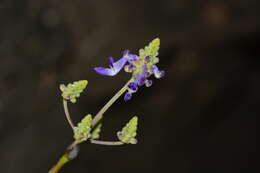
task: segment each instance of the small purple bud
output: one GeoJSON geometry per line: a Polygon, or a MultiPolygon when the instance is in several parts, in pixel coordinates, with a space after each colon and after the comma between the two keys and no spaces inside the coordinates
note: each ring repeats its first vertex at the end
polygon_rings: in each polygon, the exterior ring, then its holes
{"type": "Polygon", "coordinates": [[[127,101],[131,99],[132,95],[131,93],[127,92],[124,96],[124,100],[127,101]]]}
{"type": "Polygon", "coordinates": [[[145,57],[145,62],[148,62],[146,63],[150,62],[150,57],[148,56],[145,57]]]}
{"type": "Polygon", "coordinates": [[[138,74],[136,77],[136,83],[140,86],[144,85],[146,78],[145,79],[145,75],[143,72],[142,74],[138,74]]]}
{"type": "Polygon", "coordinates": [[[145,86],[148,87],[150,87],[153,83],[153,81],[151,80],[146,80],[145,82],[145,86]]]}
{"type": "Polygon", "coordinates": [[[132,82],[128,84],[128,87],[131,91],[136,92],[138,89],[138,87],[136,83],[132,82]]]}
{"type": "Polygon", "coordinates": [[[125,65],[124,70],[129,73],[131,73],[137,68],[132,64],[127,64],[129,65],[125,65]]]}
{"type": "Polygon", "coordinates": [[[147,71],[146,73],[145,71],[145,77],[147,78],[151,76],[151,73],[147,71]]]}

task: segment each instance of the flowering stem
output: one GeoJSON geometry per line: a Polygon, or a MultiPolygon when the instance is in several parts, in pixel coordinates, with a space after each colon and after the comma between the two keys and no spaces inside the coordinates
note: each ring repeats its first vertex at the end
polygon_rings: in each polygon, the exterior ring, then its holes
{"type": "Polygon", "coordinates": [[[93,127],[96,126],[97,123],[102,119],[103,115],[114,102],[127,90],[127,87],[130,82],[132,82],[132,79],[131,79],[122,87],[124,88],[122,88],[108,101],[105,105],[96,115],[92,121],[92,125],[93,127]]]}
{"type": "Polygon", "coordinates": [[[125,144],[120,141],[104,141],[91,139],[90,142],[94,144],[105,145],[111,145],[109,146],[114,145],[121,145],[125,144]]]}
{"type": "Polygon", "coordinates": [[[63,104],[64,110],[67,120],[69,123],[72,129],[74,129],[75,126],[74,125],[70,116],[70,114],[68,110],[68,107],[67,102],[64,98],[63,100],[63,104]]]}

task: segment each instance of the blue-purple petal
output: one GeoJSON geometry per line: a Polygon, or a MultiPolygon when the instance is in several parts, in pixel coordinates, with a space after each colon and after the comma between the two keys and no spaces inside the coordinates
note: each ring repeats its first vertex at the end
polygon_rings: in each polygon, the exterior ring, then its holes
{"type": "Polygon", "coordinates": [[[117,73],[123,68],[127,61],[127,58],[124,57],[119,60],[113,63],[113,67],[115,72],[117,73]]]}
{"type": "Polygon", "coordinates": [[[93,69],[98,73],[102,75],[109,76],[113,76],[117,74],[117,72],[112,68],[105,68],[101,67],[97,67],[93,69]]]}
{"type": "Polygon", "coordinates": [[[115,75],[123,68],[127,61],[127,58],[124,58],[124,57],[120,59],[116,62],[115,63],[113,57],[111,57],[109,58],[110,68],[97,67],[93,69],[96,71],[96,72],[102,75],[109,76],[113,76],[115,75]]]}
{"type": "Polygon", "coordinates": [[[155,77],[158,78],[160,78],[164,76],[165,72],[165,71],[162,70],[161,72],[156,65],[154,65],[151,67],[155,77]]]}
{"type": "Polygon", "coordinates": [[[109,63],[111,67],[113,67],[114,61],[113,57],[111,57],[113,56],[109,57],[109,63]]]}

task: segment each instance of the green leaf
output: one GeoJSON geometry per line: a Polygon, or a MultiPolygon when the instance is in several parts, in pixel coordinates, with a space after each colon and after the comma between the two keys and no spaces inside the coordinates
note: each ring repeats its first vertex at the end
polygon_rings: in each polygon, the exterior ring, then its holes
{"type": "Polygon", "coordinates": [[[148,46],[144,46],[146,47],[144,49],[140,49],[139,52],[139,57],[142,59],[146,59],[144,58],[148,56],[150,57],[150,61],[149,64],[152,65],[153,65],[159,62],[159,59],[157,57],[159,53],[158,53],[160,46],[160,39],[158,38],[156,38],[150,42],[148,46]]]}
{"type": "Polygon", "coordinates": [[[81,122],[78,123],[77,127],[74,127],[74,138],[76,141],[76,142],[80,143],[87,140],[91,135],[90,134],[91,129],[92,117],[90,114],[86,115],[81,121],[81,122]]]}
{"type": "Polygon", "coordinates": [[[100,135],[102,124],[100,124],[102,123],[98,124],[96,128],[95,128],[91,134],[91,139],[97,139],[101,136],[100,135]]]}
{"type": "Polygon", "coordinates": [[[120,141],[127,144],[136,144],[137,142],[137,140],[135,138],[137,134],[138,117],[136,116],[135,116],[125,125],[127,126],[123,127],[122,131],[118,132],[117,135],[120,141]]]}
{"type": "Polygon", "coordinates": [[[76,103],[76,99],[80,97],[80,95],[86,87],[88,83],[88,81],[86,80],[81,80],[79,81],[73,82],[72,84],[70,83],[66,86],[63,84],[60,85],[60,89],[62,92],[62,96],[65,100],[69,100],[73,103],[76,103]]]}

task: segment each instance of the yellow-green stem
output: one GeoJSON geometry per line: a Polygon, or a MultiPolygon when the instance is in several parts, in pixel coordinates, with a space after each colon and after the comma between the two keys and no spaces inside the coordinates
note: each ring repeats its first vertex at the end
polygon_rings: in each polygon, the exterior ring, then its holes
{"type": "Polygon", "coordinates": [[[90,142],[94,144],[105,145],[113,146],[114,145],[123,145],[124,143],[120,141],[104,141],[91,139],[90,142]]]}
{"type": "Polygon", "coordinates": [[[50,173],[58,173],[61,168],[68,162],[70,161],[70,160],[67,153],[65,153],[59,160],[51,169],[49,172],[50,173]]]}
{"type": "Polygon", "coordinates": [[[130,80],[114,95],[105,105],[96,115],[92,121],[92,126],[94,126],[102,119],[103,115],[112,104],[127,90],[127,86],[132,80],[132,79],[130,80]]]}

